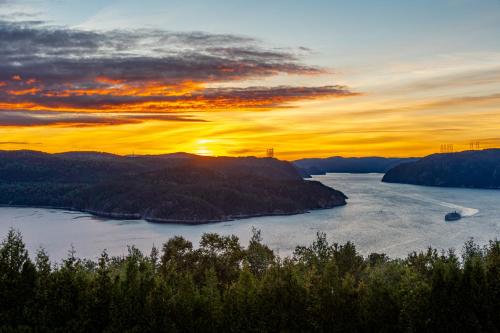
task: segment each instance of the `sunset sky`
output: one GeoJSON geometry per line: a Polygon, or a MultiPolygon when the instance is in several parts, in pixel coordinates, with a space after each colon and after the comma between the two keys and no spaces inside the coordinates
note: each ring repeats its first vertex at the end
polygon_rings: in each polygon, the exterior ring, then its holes
{"type": "Polygon", "coordinates": [[[0,0],[0,149],[30,149],[50,152],[93,150],[124,154],[152,154],[182,151],[206,155],[264,156],[266,148],[274,147],[278,158],[291,160],[304,157],[349,156],[421,156],[439,151],[440,144],[453,144],[456,150],[468,150],[470,141],[478,141],[481,148],[500,147],[500,0],[294,1],[190,0],[146,1],[0,0]]]}

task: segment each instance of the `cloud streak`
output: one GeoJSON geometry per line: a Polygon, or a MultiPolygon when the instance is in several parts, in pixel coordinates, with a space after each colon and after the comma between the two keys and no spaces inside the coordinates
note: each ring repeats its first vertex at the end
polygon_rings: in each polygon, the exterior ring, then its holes
{"type": "Polygon", "coordinates": [[[169,114],[123,114],[115,115],[97,114],[93,113],[89,114],[83,114],[67,112],[31,111],[18,111],[0,110],[0,127],[25,127],[48,126],[71,127],[83,127],[106,126],[132,124],[138,124],[150,120],[158,121],[191,122],[204,122],[205,120],[188,116],[169,114]]]}
{"type": "Polygon", "coordinates": [[[34,142],[36,143],[24,141],[0,141],[0,145],[26,145],[37,144],[41,144],[36,142],[34,142]]]}

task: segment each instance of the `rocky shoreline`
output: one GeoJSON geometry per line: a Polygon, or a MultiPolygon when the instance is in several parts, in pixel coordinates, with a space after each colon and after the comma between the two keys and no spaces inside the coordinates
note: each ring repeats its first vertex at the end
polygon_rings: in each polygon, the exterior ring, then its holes
{"type": "Polygon", "coordinates": [[[121,213],[87,210],[70,207],[46,206],[16,205],[0,204],[0,207],[11,208],[32,208],[60,210],[73,212],[77,212],[89,214],[93,216],[113,220],[144,220],[151,223],[168,224],[177,224],[196,225],[216,223],[233,221],[259,217],[288,216],[306,214],[316,210],[330,209],[346,205],[348,203],[344,201],[344,202],[337,205],[333,205],[329,207],[319,208],[290,212],[258,213],[254,214],[238,215],[228,216],[222,219],[200,220],[167,219],[150,217],[137,213],[121,213]]]}

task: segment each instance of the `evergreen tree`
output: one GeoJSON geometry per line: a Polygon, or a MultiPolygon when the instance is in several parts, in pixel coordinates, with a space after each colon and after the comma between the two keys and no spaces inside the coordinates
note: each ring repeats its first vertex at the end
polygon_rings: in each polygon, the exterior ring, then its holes
{"type": "Polygon", "coordinates": [[[19,233],[11,229],[0,245],[0,332],[268,332],[500,332],[500,242],[496,240],[481,248],[471,240],[466,243],[460,258],[452,251],[438,253],[435,249],[410,254],[407,258],[393,260],[382,254],[360,255],[352,243],[330,244],[321,232],[310,246],[298,247],[291,258],[277,256],[263,243],[260,232],[255,229],[247,247],[243,248],[236,237],[213,234],[204,234],[197,249],[182,237],[175,237],[164,243],[161,258],[155,247],[147,257],[132,246],[126,256],[110,258],[105,251],[97,261],[79,259],[73,248],[61,263],[53,265],[43,248],[37,252],[33,263],[19,233]]]}

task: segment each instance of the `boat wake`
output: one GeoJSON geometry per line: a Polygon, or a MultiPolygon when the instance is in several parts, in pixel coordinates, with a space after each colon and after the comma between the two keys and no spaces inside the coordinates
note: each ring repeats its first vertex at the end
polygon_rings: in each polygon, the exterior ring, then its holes
{"type": "Polygon", "coordinates": [[[428,198],[418,194],[413,194],[415,195],[405,195],[405,196],[425,202],[426,202],[438,205],[445,207],[450,208],[458,212],[459,212],[462,217],[470,217],[476,215],[479,211],[478,209],[467,207],[462,206],[451,203],[446,202],[437,200],[430,198],[428,198]]]}
{"type": "Polygon", "coordinates": [[[454,209],[461,214],[462,217],[468,217],[476,215],[479,211],[478,209],[466,207],[461,206],[449,203],[444,202],[440,202],[440,205],[446,207],[448,207],[454,209]]]}

